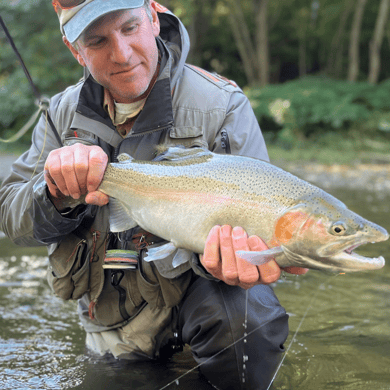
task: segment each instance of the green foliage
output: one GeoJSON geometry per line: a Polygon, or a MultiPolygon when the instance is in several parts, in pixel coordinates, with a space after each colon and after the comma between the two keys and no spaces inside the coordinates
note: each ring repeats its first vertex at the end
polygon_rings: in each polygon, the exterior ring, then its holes
{"type": "MultiPolygon", "coordinates": [[[[62,41],[58,20],[50,1],[46,0],[14,0],[0,3],[0,13],[29,71],[34,82],[43,95],[51,96],[61,91],[67,86],[76,82],[82,75],[82,70],[62,41]]],[[[4,33],[0,30],[0,137],[6,138],[18,131],[38,107],[34,106],[35,98],[21,66],[4,33]]],[[[31,132],[25,136],[26,141],[31,138],[31,132]]]]}
{"type": "Polygon", "coordinates": [[[352,129],[362,132],[390,132],[390,82],[386,81],[378,85],[372,85],[365,82],[352,83],[320,77],[307,77],[300,79],[277,85],[270,85],[263,88],[253,88],[246,91],[263,131],[271,142],[276,141],[284,143],[287,147],[302,140],[318,135],[326,131],[343,132],[352,129]]]}

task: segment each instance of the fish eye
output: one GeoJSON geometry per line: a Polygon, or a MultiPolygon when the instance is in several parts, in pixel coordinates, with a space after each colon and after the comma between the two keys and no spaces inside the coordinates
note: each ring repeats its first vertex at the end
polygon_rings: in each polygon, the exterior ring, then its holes
{"type": "Polygon", "coordinates": [[[347,230],[347,229],[346,225],[342,222],[335,222],[337,223],[333,224],[330,230],[332,234],[340,236],[345,234],[347,230]]]}

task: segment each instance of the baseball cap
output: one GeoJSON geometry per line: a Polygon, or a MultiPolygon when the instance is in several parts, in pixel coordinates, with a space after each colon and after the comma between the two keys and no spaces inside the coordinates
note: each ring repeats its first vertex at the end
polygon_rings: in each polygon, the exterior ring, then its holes
{"type": "Polygon", "coordinates": [[[80,36],[87,27],[100,17],[111,12],[120,10],[136,8],[143,6],[145,0],[63,0],[52,0],[52,3],[56,11],[59,18],[61,31],[66,37],[70,43],[74,43],[80,36]]]}

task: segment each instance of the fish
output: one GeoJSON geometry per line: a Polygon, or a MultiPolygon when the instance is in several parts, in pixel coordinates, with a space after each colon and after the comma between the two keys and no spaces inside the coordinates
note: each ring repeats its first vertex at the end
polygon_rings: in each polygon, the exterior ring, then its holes
{"type": "Polygon", "coordinates": [[[356,254],[355,249],[364,244],[385,241],[390,236],[384,228],[365,219],[347,208],[345,204],[325,191],[272,164],[255,158],[224,154],[217,154],[199,147],[191,148],[171,147],[155,161],[136,160],[126,154],[121,154],[116,162],[108,164],[99,190],[110,197],[110,228],[114,233],[138,226],[170,242],[170,251],[179,248],[202,254],[209,231],[216,225],[241,226],[249,236],[258,235],[270,249],[262,251],[237,251],[236,255],[255,265],[263,264],[274,259],[280,267],[294,266],[333,272],[348,272],[381,269],[386,263],[383,257],[371,258],[356,254]]]}

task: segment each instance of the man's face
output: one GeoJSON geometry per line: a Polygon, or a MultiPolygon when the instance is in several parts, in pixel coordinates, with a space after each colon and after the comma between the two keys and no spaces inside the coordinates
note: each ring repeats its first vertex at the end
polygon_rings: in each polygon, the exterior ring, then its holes
{"type": "Polygon", "coordinates": [[[156,71],[158,59],[158,51],[155,39],[159,34],[160,28],[157,14],[152,4],[151,11],[153,19],[151,23],[144,7],[139,8],[113,12],[102,17],[92,24],[80,37],[75,48],[64,38],[65,43],[82,66],[87,66],[95,80],[108,89],[116,101],[122,103],[128,103],[140,97],[147,89],[156,71]]]}

